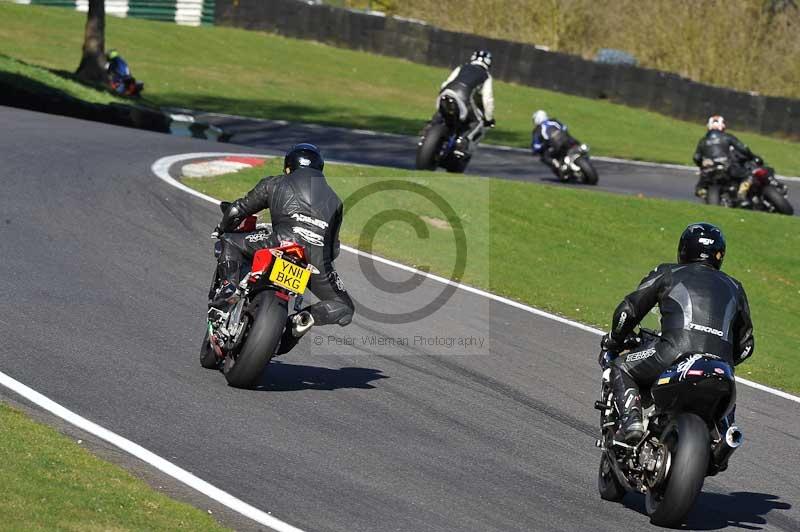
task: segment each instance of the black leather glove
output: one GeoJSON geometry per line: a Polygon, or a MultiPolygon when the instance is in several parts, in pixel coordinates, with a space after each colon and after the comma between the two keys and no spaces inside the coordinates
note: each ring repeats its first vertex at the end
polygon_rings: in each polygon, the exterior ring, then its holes
{"type": "Polygon", "coordinates": [[[604,351],[608,351],[612,353],[617,354],[624,349],[624,345],[614,340],[609,332],[602,337],[601,342],[601,349],[604,351]]]}
{"type": "Polygon", "coordinates": [[[242,216],[238,201],[230,204],[230,205],[223,215],[222,219],[217,227],[216,232],[221,233],[230,232],[235,230],[241,222],[242,216]]]}
{"type": "Polygon", "coordinates": [[[493,120],[484,120],[483,123],[485,127],[487,127],[491,128],[495,127],[496,122],[495,119],[491,119],[493,120]]]}

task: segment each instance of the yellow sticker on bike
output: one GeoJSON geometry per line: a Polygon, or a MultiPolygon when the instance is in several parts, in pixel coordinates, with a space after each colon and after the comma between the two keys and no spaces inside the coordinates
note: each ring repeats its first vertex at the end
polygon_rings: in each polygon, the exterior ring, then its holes
{"type": "Polygon", "coordinates": [[[305,291],[311,272],[307,269],[276,256],[275,262],[268,279],[277,285],[286,289],[298,295],[302,295],[305,291]]]}

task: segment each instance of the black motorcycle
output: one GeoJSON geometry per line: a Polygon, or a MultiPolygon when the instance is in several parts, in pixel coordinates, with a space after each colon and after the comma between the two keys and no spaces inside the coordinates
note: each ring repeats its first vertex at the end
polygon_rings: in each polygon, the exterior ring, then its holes
{"type": "Polygon", "coordinates": [[[742,208],[791,215],[795,212],[788,198],[788,188],[775,177],[774,169],[765,165],[759,160],[749,161],[743,164],[748,176],[740,183],[746,189],[746,196],[739,197],[740,181],[730,176],[730,168],[727,161],[713,161],[709,164],[704,165],[700,172],[708,178],[709,186],[705,200],[707,204],[718,205],[734,208],[742,208]]]}
{"type": "Polygon", "coordinates": [[[554,158],[558,165],[555,169],[560,180],[566,182],[575,181],[590,185],[596,185],[599,179],[598,174],[589,157],[589,147],[585,144],[581,144],[570,137],[571,141],[563,157],[554,158]]]}
{"type": "Polygon", "coordinates": [[[450,172],[460,173],[464,172],[484,131],[482,123],[477,124],[478,129],[471,140],[466,137],[467,127],[459,118],[459,105],[452,97],[443,96],[440,101],[439,111],[423,130],[419,139],[416,157],[416,168],[420,170],[435,170],[440,166],[450,172]]]}
{"type": "MultiPolygon", "coordinates": [[[[736,399],[736,388],[732,367],[718,356],[708,353],[686,353],[678,362],[663,372],[649,390],[642,390],[642,403],[645,432],[641,440],[632,445],[614,439],[620,424],[620,414],[615,406],[609,368],[605,368],[602,379],[601,399],[594,404],[600,412],[601,436],[596,443],[602,449],[597,486],[602,499],[620,502],[627,491],[644,493],[646,510],[653,524],[673,527],[682,523],[702,488],[705,477],[714,475],[726,469],[730,456],[742,442],[742,431],[730,422],[736,399]]],[[[651,345],[659,335],[656,331],[641,329],[638,335],[633,335],[626,340],[626,349],[634,349],[641,345],[651,345]]]]}
{"type": "MultiPolygon", "coordinates": [[[[242,280],[237,288],[238,300],[226,314],[213,308],[209,310],[205,336],[200,351],[200,362],[203,367],[211,369],[221,369],[230,386],[248,389],[257,383],[265,368],[278,351],[286,327],[290,300],[294,298],[295,310],[300,308],[303,294],[312,273],[319,273],[317,269],[307,262],[304,247],[295,243],[287,243],[278,247],[258,250],[253,257],[252,263],[242,273],[242,280]]],[[[266,237],[270,229],[267,224],[256,226],[256,216],[248,216],[234,232],[250,233],[257,230],[263,231],[266,237]]],[[[222,280],[217,269],[214,275],[208,297],[212,299],[220,288],[222,280]]],[[[215,257],[221,253],[221,241],[215,245],[215,257]]],[[[224,213],[229,204],[222,202],[221,208],[224,213]]]]}

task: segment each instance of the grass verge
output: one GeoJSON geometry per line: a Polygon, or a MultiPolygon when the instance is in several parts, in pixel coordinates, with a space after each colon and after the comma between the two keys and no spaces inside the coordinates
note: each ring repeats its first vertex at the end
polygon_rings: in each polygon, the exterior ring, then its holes
{"type": "MultiPolygon", "coordinates": [[[[750,300],[755,325],[756,355],[738,371],[740,375],[793,392],[800,392],[800,360],[795,356],[800,347],[800,258],[800,222],[797,218],[733,210],[690,203],[624,196],[552,186],[537,186],[505,180],[380,168],[330,164],[325,167],[330,183],[344,200],[366,184],[389,179],[419,184],[445,197],[462,222],[470,251],[462,281],[601,328],[608,328],[614,306],[658,263],[675,261],[678,237],[687,224],[701,219],[720,225],[728,237],[728,253],[723,269],[744,283],[750,300]]],[[[347,211],[341,233],[343,242],[353,246],[363,245],[363,230],[374,215],[394,208],[423,216],[429,236],[421,241],[408,223],[388,223],[377,232],[372,248],[377,254],[414,265],[429,265],[431,271],[448,277],[452,272],[455,253],[451,231],[433,205],[403,191],[396,190],[370,196],[347,211]]],[[[267,173],[280,173],[279,163],[273,160],[265,167],[209,179],[184,179],[188,185],[223,200],[240,197],[267,173]]],[[[657,324],[655,315],[648,318],[650,327],[657,324]]]]}
{"type": "Polygon", "coordinates": [[[25,63],[0,54],[0,83],[26,92],[41,93],[58,91],[71,97],[91,103],[106,104],[114,102],[124,103],[124,101],[107,92],[94,89],[81,84],[67,76],[39,67],[25,63]]]}
{"type": "MultiPolygon", "coordinates": [[[[436,90],[448,72],[443,69],[414,64],[407,61],[260,33],[221,27],[183,27],[167,23],[107,17],[106,46],[118,48],[129,61],[136,76],[146,83],[145,96],[153,103],[252,116],[364,128],[415,135],[432,114],[436,90]]],[[[704,133],[703,125],[679,121],[638,109],[505,83],[495,84],[498,127],[487,135],[487,142],[524,146],[530,143],[530,115],[535,108],[544,108],[567,123],[578,138],[590,144],[596,154],[673,163],[689,163],[698,138],[704,133]]],[[[0,3],[0,53],[51,69],[72,71],[79,63],[85,15],[71,10],[0,3]]],[[[753,134],[740,135],[782,174],[800,174],[800,151],[795,143],[753,134]]]]}
{"type": "Polygon", "coordinates": [[[0,520],[3,530],[79,530],[83,531],[106,530],[161,530],[226,531],[207,514],[187,504],[177,502],[157,492],[121,468],[98,459],[73,440],[48,427],[34,422],[20,412],[0,403],[0,483],[4,492],[0,500],[0,520]]]}

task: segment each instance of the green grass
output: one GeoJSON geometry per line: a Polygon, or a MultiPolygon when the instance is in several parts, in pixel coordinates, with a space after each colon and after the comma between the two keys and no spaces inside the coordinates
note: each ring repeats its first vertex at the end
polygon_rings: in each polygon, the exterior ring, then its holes
{"type": "MultiPolygon", "coordinates": [[[[800,392],[800,296],[800,258],[800,222],[797,218],[717,208],[698,204],[625,196],[550,186],[538,186],[505,180],[332,164],[325,167],[330,183],[344,200],[368,183],[392,179],[421,184],[446,198],[464,225],[469,250],[464,282],[606,329],[615,306],[654,267],[661,262],[674,262],[679,235],[688,223],[703,220],[721,225],[727,236],[729,249],[723,269],[743,283],[750,299],[756,334],[756,355],[739,369],[739,375],[794,392],[800,392]]],[[[375,194],[347,211],[342,229],[342,242],[358,247],[367,219],[387,209],[403,209],[427,217],[428,239],[420,240],[408,224],[395,222],[386,225],[376,233],[374,252],[413,265],[429,265],[432,271],[447,276],[452,273],[455,247],[451,230],[437,221],[443,217],[431,203],[404,192],[375,194]]],[[[210,179],[185,179],[186,184],[212,196],[231,200],[244,194],[262,175],[279,173],[279,163],[273,162],[263,168],[210,179]]],[[[655,315],[647,323],[655,326],[655,315]]]]}
{"type": "Polygon", "coordinates": [[[208,514],[189,505],[177,502],[157,492],[121,468],[100,460],[74,441],[43,425],[34,422],[20,412],[0,403],[0,485],[2,489],[0,500],[0,528],[7,531],[51,531],[55,530],[76,531],[174,530],[205,531],[227,530],[217,524],[208,514]]]}
{"type": "MultiPolygon", "coordinates": [[[[269,118],[342,125],[415,135],[432,114],[435,95],[447,71],[395,59],[261,33],[218,27],[182,27],[166,23],[107,17],[106,46],[118,48],[129,61],[135,76],[146,83],[145,95],[152,103],[269,118]]],[[[488,134],[486,141],[527,147],[530,140],[530,114],[539,107],[564,120],[578,138],[590,144],[596,154],[674,163],[689,163],[698,138],[704,133],[703,125],[678,121],[651,112],[507,83],[496,83],[497,127],[488,134]]],[[[52,69],[73,71],[79,62],[85,16],[72,10],[0,4],[0,53],[52,69]]],[[[800,151],[797,144],[751,133],[740,136],[782,174],[800,174],[800,151]]]]}

